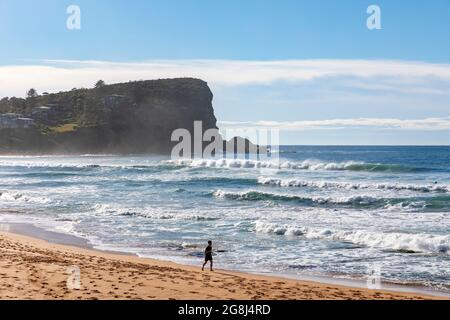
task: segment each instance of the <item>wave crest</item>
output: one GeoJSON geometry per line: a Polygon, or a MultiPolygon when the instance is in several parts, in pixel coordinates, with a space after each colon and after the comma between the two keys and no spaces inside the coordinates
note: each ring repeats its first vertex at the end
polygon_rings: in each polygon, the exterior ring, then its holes
{"type": "Polygon", "coordinates": [[[295,201],[307,204],[347,204],[368,205],[377,203],[384,200],[382,199],[365,195],[358,195],[346,197],[339,197],[301,196],[269,193],[252,190],[240,192],[236,192],[220,190],[213,191],[213,196],[220,198],[233,199],[231,200],[254,201],[262,201],[266,200],[281,201],[295,201]]]}
{"type": "Polygon", "coordinates": [[[281,194],[265,192],[261,192],[256,190],[250,190],[238,192],[222,190],[219,189],[209,194],[215,197],[225,199],[241,201],[263,201],[290,202],[313,206],[337,206],[363,208],[382,208],[392,210],[396,209],[417,210],[428,210],[433,211],[448,208],[450,208],[450,195],[442,195],[431,197],[390,198],[372,196],[368,195],[359,195],[336,197],[306,196],[301,196],[289,194],[281,194]]]}
{"type": "Polygon", "coordinates": [[[258,177],[258,183],[264,185],[271,185],[283,187],[307,187],[320,189],[335,188],[351,190],[371,189],[384,190],[393,190],[397,191],[404,190],[426,193],[434,192],[439,193],[446,193],[450,192],[450,186],[444,185],[427,185],[405,184],[376,183],[370,184],[366,184],[347,182],[312,181],[299,180],[295,179],[281,179],[266,177],[258,177]]]}
{"type": "Polygon", "coordinates": [[[394,233],[384,232],[377,232],[362,230],[351,231],[343,230],[337,230],[313,228],[305,228],[287,225],[280,225],[273,223],[261,221],[255,221],[255,232],[259,233],[290,236],[303,236],[309,239],[325,239],[350,242],[354,244],[363,245],[369,247],[389,249],[393,250],[431,253],[450,254],[450,235],[439,236],[426,234],[412,234],[393,232],[394,233]]]}
{"type": "Polygon", "coordinates": [[[293,170],[330,171],[357,171],[380,172],[415,172],[425,170],[423,169],[394,164],[368,163],[355,161],[337,162],[324,162],[316,160],[306,160],[298,162],[292,161],[275,160],[269,161],[262,161],[247,159],[179,159],[177,160],[167,160],[165,163],[178,166],[195,167],[220,168],[242,168],[259,169],[263,168],[270,169],[293,170]]]}
{"type": "Polygon", "coordinates": [[[5,202],[14,202],[31,203],[46,204],[50,202],[51,202],[51,200],[47,198],[43,197],[39,197],[27,196],[20,193],[8,192],[0,192],[0,201],[5,202]]]}

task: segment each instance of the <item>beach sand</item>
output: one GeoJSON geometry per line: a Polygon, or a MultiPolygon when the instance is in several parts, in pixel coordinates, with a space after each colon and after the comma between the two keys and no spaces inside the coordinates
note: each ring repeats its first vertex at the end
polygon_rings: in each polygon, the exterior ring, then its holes
{"type": "Polygon", "coordinates": [[[356,288],[242,273],[220,270],[202,272],[200,267],[196,267],[120,254],[114,254],[71,246],[50,243],[43,240],[0,231],[0,299],[183,299],[208,300],[227,299],[275,299],[280,300],[297,299],[440,299],[436,297],[412,293],[401,293],[386,291],[377,291],[361,288],[356,288]],[[77,288],[78,270],[79,269],[80,287],[77,288]]]}

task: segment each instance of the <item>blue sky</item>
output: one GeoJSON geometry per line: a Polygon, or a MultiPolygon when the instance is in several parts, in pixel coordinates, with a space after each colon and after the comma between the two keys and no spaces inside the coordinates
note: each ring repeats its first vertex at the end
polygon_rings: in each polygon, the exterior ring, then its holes
{"type": "Polygon", "coordinates": [[[217,117],[222,127],[244,125],[255,127],[268,124],[281,130],[282,143],[297,144],[450,144],[450,0],[400,0],[390,1],[341,0],[307,1],[163,0],[159,1],[85,0],[64,1],[58,0],[1,0],[0,8],[0,96],[22,95],[30,86],[42,91],[55,91],[90,85],[97,78],[103,78],[108,82],[193,75],[208,81],[215,95],[214,102],[217,117]],[[66,25],[66,8],[73,3],[81,8],[81,30],[67,30],[66,25]],[[367,30],[367,6],[375,4],[381,8],[382,30],[367,30]]]}

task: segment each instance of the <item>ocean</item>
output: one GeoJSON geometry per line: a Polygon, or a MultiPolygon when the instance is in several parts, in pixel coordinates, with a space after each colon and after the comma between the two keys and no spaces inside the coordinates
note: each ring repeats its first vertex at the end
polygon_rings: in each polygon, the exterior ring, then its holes
{"type": "Polygon", "coordinates": [[[243,159],[173,160],[158,156],[6,156],[0,157],[0,223],[27,223],[49,230],[75,235],[89,240],[95,248],[133,253],[143,257],[157,258],[201,266],[204,248],[208,240],[212,240],[215,251],[214,259],[217,267],[248,272],[281,274],[295,277],[310,276],[323,276],[341,279],[364,279],[375,270],[383,282],[421,286],[436,290],[450,292],[450,147],[283,146],[279,151],[279,163],[243,159]]]}

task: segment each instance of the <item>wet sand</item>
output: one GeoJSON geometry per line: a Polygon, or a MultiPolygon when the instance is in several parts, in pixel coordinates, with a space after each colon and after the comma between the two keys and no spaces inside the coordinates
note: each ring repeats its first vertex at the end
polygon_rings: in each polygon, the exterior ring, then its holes
{"type": "Polygon", "coordinates": [[[210,299],[276,299],[280,300],[297,299],[380,299],[384,300],[399,299],[442,299],[442,298],[414,293],[405,293],[349,287],[288,279],[278,277],[264,276],[220,270],[202,272],[200,267],[187,266],[158,260],[140,258],[133,256],[109,253],[75,246],[57,244],[31,237],[2,231],[0,235],[0,299],[184,299],[193,299],[197,300],[210,299]]]}

